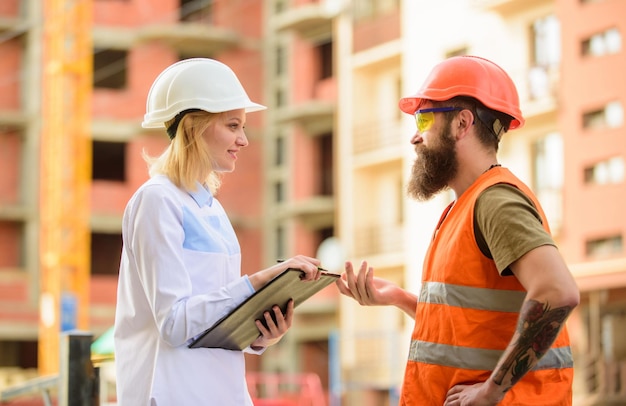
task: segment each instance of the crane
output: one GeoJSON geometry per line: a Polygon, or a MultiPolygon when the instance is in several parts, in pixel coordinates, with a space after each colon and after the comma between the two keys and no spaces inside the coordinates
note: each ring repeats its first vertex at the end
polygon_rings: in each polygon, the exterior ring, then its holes
{"type": "Polygon", "coordinates": [[[43,31],[42,120],[40,146],[39,230],[40,286],[40,310],[38,360],[39,373],[43,375],[57,373],[59,369],[60,334],[62,329],[89,329],[90,238],[89,215],[90,210],[91,154],[90,118],[93,62],[92,36],[93,0],[43,0],[43,31]]]}

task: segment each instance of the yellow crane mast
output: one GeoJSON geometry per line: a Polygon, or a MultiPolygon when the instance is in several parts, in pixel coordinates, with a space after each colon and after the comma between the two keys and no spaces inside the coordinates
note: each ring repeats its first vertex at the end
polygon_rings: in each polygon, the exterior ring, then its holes
{"type": "Polygon", "coordinates": [[[39,235],[40,253],[40,308],[38,361],[40,375],[59,373],[60,330],[74,328],[87,331],[89,322],[90,238],[89,226],[91,167],[92,158],[90,128],[93,57],[92,36],[93,0],[43,0],[43,34],[42,125],[40,145],[40,231],[39,235]]]}

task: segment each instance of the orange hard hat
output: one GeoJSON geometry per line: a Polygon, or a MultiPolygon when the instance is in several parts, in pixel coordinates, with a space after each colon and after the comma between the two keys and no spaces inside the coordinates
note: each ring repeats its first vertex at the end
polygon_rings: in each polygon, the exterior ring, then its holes
{"type": "Polygon", "coordinates": [[[416,94],[400,99],[399,108],[407,114],[414,114],[423,100],[444,101],[457,96],[469,96],[478,100],[488,108],[508,115],[513,118],[509,129],[521,128],[525,122],[519,106],[519,97],[514,83],[507,73],[498,65],[484,58],[473,56],[456,56],[445,60],[434,67],[422,86],[416,94]]]}

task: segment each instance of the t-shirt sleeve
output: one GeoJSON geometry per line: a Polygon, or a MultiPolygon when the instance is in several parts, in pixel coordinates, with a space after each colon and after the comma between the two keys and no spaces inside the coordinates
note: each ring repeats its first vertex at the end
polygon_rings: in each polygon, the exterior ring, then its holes
{"type": "Polygon", "coordinates": [[[556,245],[552,237],[543,227],[541,217],[531,199],[516,187],[506,184],[497,184],[483,191],[476,202],[474,224],[477,242],[483,253],[493,259],[500,275],[511,275],[509,266],[528,252],[542,245],[556,245]]]}

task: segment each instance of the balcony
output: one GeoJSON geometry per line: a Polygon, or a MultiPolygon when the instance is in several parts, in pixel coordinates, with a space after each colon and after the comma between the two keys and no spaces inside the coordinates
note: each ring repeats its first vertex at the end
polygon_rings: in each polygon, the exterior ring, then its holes
{"type": "Polygon", "coordinates": [[[10,204],[2,203],[0,206],[0,220],[7,221],[15,221],[17,222],[29,220],[34,217],[34,213],[28,210],[26,206],[22,204],[10,204]]]}
{"type": "Polygon", "coordinates": [[[388,330],[372,330],[368,331],[355,331],[344,339],[351,343],[352,353],[350,358],[354,361],[346,364],[346,386],[351,387],[365,387],[381,389],[387,389],[396,386],[401,380],[402,363],[405,357],[403,353],[404,349],[402,336],[400,331],[388,330]]]}
{"type": "Polygon", "coordinates": [[[380,152],[381,149],[385,149],[391,147],[405,146],[403,142],[407,143],[413,134],[404,134],[402,128],[397,118],[384,119],[366,122],[362,122],[354,127],[353,132],[353,149],[355,154],[366,154],[370,152],[380,152]]]}
{"type": "Polygon", "coordinates": [[[297,32],[302,38],[314,40],[318,38],[327,38],[331,36],[332,32],[332,22],[337,13],[323,2],[321,3],[313,3],[286,10],[277,15],[275,24],[278,31],[285,31],[289,30],[297,32]]]}
{"type": "Polygon", "coordinates": [[[475,8],[498,13],[504,16],[517,14],[523,11],[545,4],[551,4],[552,0],[470,0],[470,5],[475,8]]]}
{"type": "Polygon", "coordinates": [[[99,48],[105,48],[123,50],[130,49],[137,42],[137,32],[135,29],[118,27],[97,26],[92,29],[92,36],[94,47],[99,48]]]}
{"type": "Polygon", "coordinates": [[[284,209],[279,216],[286,218],[293,217],[300,219],[306,225],[314,229],[319,229],[334,226],[334,214],[335,206],[333,196],[313,196],[307,199],[286,203],[284,209]]]}
{"type": "Polygon", "coordinates": [[[24,113],[20,111],[11,111],[5,110],[0,112],[0,126],[4,131],[9,130],[16,130],[25,128],[28,121],[24,113]]]}
{"type": "Polygon", "coordinates": [[[242,38],[234,31],[218,27],[204,23],[192,22],[185,22],[174,24],[154,24],[145,26],[139,30],[138,37],[138,41],[149,41],[156,40],[164,42],[178,51],[183,54],[194,54],[201,53],[207,55],[218,53],[237,47],[242,42],[242,38]]]}
{"type": "Polygon", "coordinates": [[[25,23],[23,21],[16,17],[0,16],[0,34],[4,34],[8,32],[21,33],[26,31],[25,27],[25,23]]]}
{"type": "Polygon", "coordinates": [[[560,75],[559,66],[533,66],[528,70],[526,78],[527,82],[527,93],[525,111],[528,116],[534,116],[556,111],[558,98],[558,94],[560,79],[560,75]]]}
{"type": "Polygon", "coordinates": [[[282,108],[277,112],[277,122],[284,123],[294,121],[298,122],[304,129],[309,134],[313,136],[325,134],[332,132],[334,124],[335,103],[321,100],[311,100],[306,102],[282,108]]]}
{"type": "MultiPolygon", "coordinates": [[[[138,134],[142,132],[151,131],[148,129],[143,129],[137,120],[129,121],[124,121],[109,119],[105,119],[93,118],[91,125],[91,133],[94,140],[113,142],[128,142],[134,138],[138,134]]],[[[157,129],[161,131],[163,129],[157,129]]]]}
{"type": "Polygon", "coordinates": [[[192,22],[179,22],[177,23],[162,23],[146,25],[139,28],[106,27],[102,26],[94,27],[93,32],[93,41],[95,46],[99,48],[122,49],[129,49],[138,43],[152,41],[161,41],[182,54],[196,54],[201,53],[207,55],[221,52],[239,46],[242,42],[242,38],[233,31],[204,23],[192,22]]]}
{"type": "Polygon", "coordinates": [[[354,246],[355,256],[364,257],[375,255],[391,254],[392,253],[404,251],[404,240],[403,236],[404,230],[402,224],[374,224],[370,226],[358,228],[354,233],[355,237],[354,246]]]}

